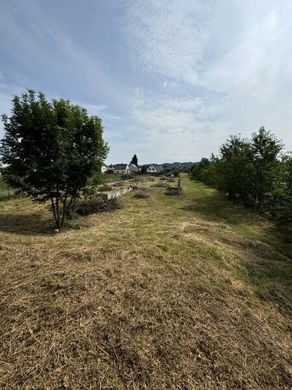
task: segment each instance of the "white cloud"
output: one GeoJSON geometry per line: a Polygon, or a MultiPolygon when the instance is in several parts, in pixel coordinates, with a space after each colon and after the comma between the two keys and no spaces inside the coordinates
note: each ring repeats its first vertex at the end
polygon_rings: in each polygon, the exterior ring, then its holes
{"type": "MultiPolygon", "coordinates": [[[[102,116],[106,137],[111,147],[110,158],[111,162],[127,160],[135,153],[139,153],[140,161],[196,160],[217,150],[219,146],[230,134],[240,132],[246,136],[263,124],[285,141],[288,149],[292,149],[292,133],[290,127],[292,120],[292,2],[288,0],[207,0],[114,0],[97,4],[92,0],[86,3],[98,23],[105,14],[117,22],[110,25],[104,36],[94,35],[92,26],[82,24],[82,14],[78,26],[83,34],[75,34],[67,27],[70,13],[53,17],[60,8],[32,0],[28,12],[27,5],[19,0],[11,0],[12,6],[0,3],[0,32],[5,38],[0,46],[6,55],[0,58],[0,112],[8,112],[13,93],[22,92],[27,85],[38,90],[49,85],[48,96],[69,98],[87,108],[89,113],[102,116]],[[13,68],[13,80],[6,81],[5,59],[19,65],[13,68]],[[86,41],[79,40],[80,35],[97,44],[86,46],[86,41]],[[69,97],[62,87],[71,92],[69,97]]],[[[79,10],[79,1],[72,2],[74,10],[79,10]]]]}
{"type": "Polygon", "coordinates": [[[181,79],[196,85],[198,79],[198,70],[202,56],[202,50],[207,34],[199,20],[205,20],[210,10],[206,2],[196,0],[179,2],[174,0],[166,1],[148,0],[150,1],[137,0],[130,2],[128,8],[126,31],[128,32],[133,61],[136,62],[138,57],[139,64],[145,71],[158,72],[166,76],[181,79]]]}
{"type": "Polygon", "coordinates": [[[138,67],[142,67],[148,78],[160,75],[162,88],[144,95],[144,102],[133,110],[133,117],[143,130],[150,149],[156,143],[166,148],[164,156],[178,156],[180,148],[185,151],[185,159],[191,158],[195,159],[216,150],[229,134],[239,132],[247,135],[262,125],[275,131],[278,136],[283,139],[288,148],[292,148],[292,134],[290,128],[292,121],[292,72],[292,2],[285,0],[277,3],[271,0],[221,1],[186,0],[176,1],[135,1],[130,2],[127,19],[127,35],[132,54],[133,62],[138,67]],[[176,88],[169,89],[170,82],[176,83],[176,88]],[[165,90],[170,94],[165,98],[165,90]]]}

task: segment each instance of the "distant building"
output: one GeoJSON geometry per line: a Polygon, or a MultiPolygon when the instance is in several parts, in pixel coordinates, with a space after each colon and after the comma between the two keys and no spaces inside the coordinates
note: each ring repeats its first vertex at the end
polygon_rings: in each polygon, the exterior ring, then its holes
{"type": "Polygon", "coordinates": [[[107,166],[107,171],[108,173],[123,174],[128,174],[129,172],[129,164],[125,164],[121,163],[122,164],[112,164],[107,166]]]}
{"type": "Polygon", "coordinates": [[[160,166],[152,164],[153,165],[149,165],[149,166],[146,170],[147,173],[152,174],[157,174],[162,172],[162,170],[160,166]]]}
{"type": "Polygon", "coordinates": [[[134,173],[138,173],[140,172],[140,168],[136,165],[132,163],[131,162],[128,166],[129,172],[134,173]]]}

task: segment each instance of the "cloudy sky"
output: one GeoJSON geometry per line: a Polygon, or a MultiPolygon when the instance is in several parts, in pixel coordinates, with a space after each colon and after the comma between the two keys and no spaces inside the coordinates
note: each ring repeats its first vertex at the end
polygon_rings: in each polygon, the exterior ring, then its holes
{"type": "MultiPolygon", "coordinates": [[[[127,162],[135,152],[141,163],[153,162],[196,161],[217,151],[220,144],[231,134],[248,135],[263,125],[284,141],[288,150],[292,150],[292,0],[60,0],[0,0],[0,113],[9,113],[11,97],[29,88],[44,91],[49,98],[66,98],[87,108],[90,114],[98,114],[103,120],[106,139],[111,149],[107,162],[127,162]]],[[[0,138],[4,128],[0,126],[0,138]]]]}

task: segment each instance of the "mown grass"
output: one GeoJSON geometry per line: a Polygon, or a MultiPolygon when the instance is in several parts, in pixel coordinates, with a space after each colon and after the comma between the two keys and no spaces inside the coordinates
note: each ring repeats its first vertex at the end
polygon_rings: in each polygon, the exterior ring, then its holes
{"type": "Polygon", "coordinates": [[[8,189],[3,179],[1,173],[0,176],[0,201],[4,199],[4,198],[6,199],[8,195],[8,189]]]}
{"type": "Polygon", "coordinates": [[[131,192],[122,198],[123,208],[110,213],[102,213],[78,219],[60,234],[54,236],[50,222],[50,216],[46,207],[33,204],[25,198],[5,200],[0,211],[1,355],[0,388],[105,389],[291,389],[291,316],[291,246],[280,229],[271,222],[240,207],[228,203],[221,194],[201,184],[191,181],[185,176],[183,180],[184,196],[165,196],[165,188],[153,187],[154,182],[146,181],[137,185],[150,196],[137,198],[131,192]]]}

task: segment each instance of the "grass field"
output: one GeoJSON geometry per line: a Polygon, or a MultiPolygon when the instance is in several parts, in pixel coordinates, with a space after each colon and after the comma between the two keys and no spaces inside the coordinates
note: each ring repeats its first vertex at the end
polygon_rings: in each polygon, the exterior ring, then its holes
{"type": "Polygon", "coordinates": [[[44,206],[32,204],[28,199],[18,198],[0,201],[0,262],[1,304],[0,322],[1,340],[0,389],[195,389],[292,389],[291,329],[292,307],[291,277],[292,273],[292,240],[271,222],[225,200],[221,194],[201,184],[191,181],[185,175],[183,179],[184,195],[180,197],[166,196],[163,188],[153,187],[154,181],[145,182],[140,185],[148,189],[150,197],[138,200],[131,192],[122,198],[123,208],[74,220],[70,228],[57,235],[51,233],[50,216],[44,206]]]}
{"type": "Polygon", "coordinates": [[[0,201],[8,198],[9,194],[8,189],[2,178],[1,174],[0,177],[0,201]]]}

